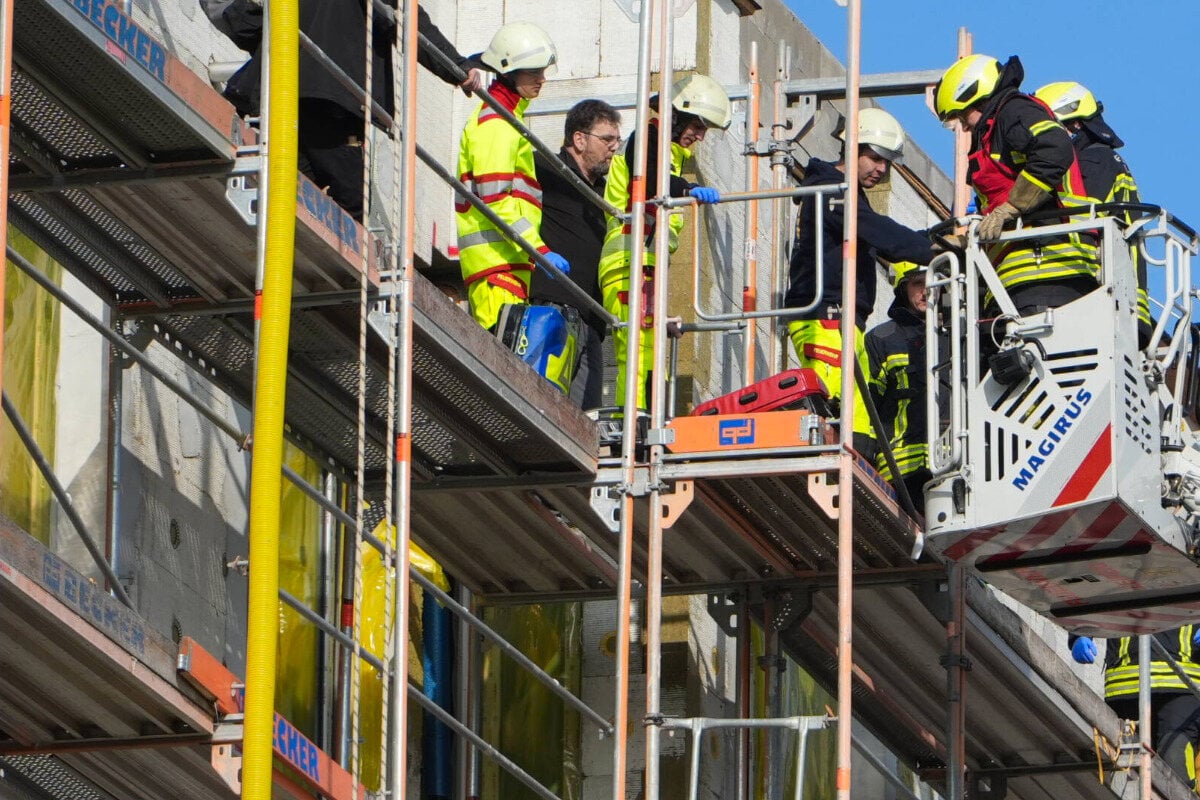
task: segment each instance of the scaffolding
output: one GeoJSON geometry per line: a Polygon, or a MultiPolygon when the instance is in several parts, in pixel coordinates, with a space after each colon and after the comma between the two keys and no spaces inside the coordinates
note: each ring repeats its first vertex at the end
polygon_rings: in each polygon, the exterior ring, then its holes
{"type": "MultiPolygon", "coordinates": [[[[752,776],[761,777],[764,797],[802,796],[807,736],[836,730],[836,794],[849,799],[856,750],[904,798],[914,788],[890,773],[853,728],[855,719],[945,797],[1113,797],[1131,781],[1117,719],[1052,652],[961,568],[919,561],[923,531],[902,512],[893,491],[852,449],[852,403],[843,408],[837,443],[794,430],[755,447],[722,447],[716,428],[675,413],[676,348],[665,273],[655,283],[654,387],[647,440],[625,425],[618,456],[600,457],[597,427],[417,274],[413,235],[419,161],[486,215],[491,211],[417,141],[416,62],[418,48],[445,59],[417,33],[416,0],[366,14],[368,55],[377,18],[398,23],[390,76],[370,75],[360,87],[294,27],[297,2],[269,2],[273,77],[303,51],[329,69],[368,109],[364,143],[378,125],[392,154],[390,225],[379,231],[359,224],[300,175],[285,135],[272,135],[272,116],[290,124],[286,81],[271,84],[269,110],[252,126],[133,20],[129,9],[103,2],[101,15],[59,0],[5,0],[0,115],[0,148],[12,222],[89,286],[114,311],[115,325],[98,318],[10,246],[8,259],[112,345],[117,361],[135,363],[254,459],[254,489],[279,488],[276,471],[322,509],[331,560],[324,566],[340,595],[314,609],[279,588],[260,565],[277,560],[278,498],[251,501],[267,515],[252,525],[250,562],[251,621],[259,626],[240,677],[191,638],[174,644],[141,619],[110,562],[117,515],[106,537],[90,535],[62,487],[56,492],[107,584],[101,589],[13,525],[0,524],[0,628],[9,638],[0,759],[44,796],[85,796],[67,784],[74,774],[112,797],[357,797],[364,793],[360,674],[368,666],[383,679],[378,796],[409,797],[408,709],[419,707],[459,736],[457,797],[479,797],[480,757],[492,760],[539,798],[558,796],[480,734],[479,642],[484,639],[535,677],[611,747],[613,799],[629,797],[630,729],[645,727],[645,800],[663,797],[661,737],[674,730],[691,733],[689,797],[698,797],[702,733],[738,730],[732,766],[738,799],[754,796],[752,776]],[[484,622],[480,605],[616,597],[613,715],[585,703],[484,622]],[[710,614],[737,646],[736,713],[731,719],[667,716],[661,696],[664,595],[708,594],[710,614]],[[323,663],[335,665],[315,740],[274,711],[274,632],[281,602],[321,631],[323,663]],[[408,679],[410,581],[461,622],[457,713],[451,714],[408,679]],[[141,350],[135,325],[232,396],[254,406],[254,433],[214,410],[141,350]],[[784,652],[836,692],[836,708],[822,716],[787,716],[778,693],[784,652]],[[366,553],[384,564],[387,645],[382,656],[364,646],[360,618],[366,553]],[[764,633],[767,718],[751,713],[751,629],[764,633]],[[460,582],[454,596],[409,563],[415,542],[460,582]],[[316,484],[278,461],[284,437],[323,465],[316,484]],[[630,709],[635,636],[645,622],[645,709],[630,709]],[[371,99],[378,79],[400,87],[394,116],[371,99]],[[758,760],[750,730],[793,730],[794,750],[768,732],[758,760]],[[38,783],[36,757],[53,753],[60,772],[38,783]]],[[[686,335],[741,333],[743,383],[783,367],[787,353],[775,331],[790,224],[787,201],[811,191],[788,188],[791,97],[812,115],[821,99],[844,98],[848,152],[855,152],[859,98],[925,90],[937,72],[860,76],[860,0],[849,0],[847,78],[792,80],[786,46],[779,45],[771,125],[762,126],[757,44],[751,46],[747,84],[728,93],[745,104],[746,191],[725,193],[723,203],[748,203],[741,309],[704,308],[697,204],[669,200],[671,83],[660,75],[659,107],[651,108],[653,41],[664,75],[672,62],[674,2],[640,2],[633,205],[630,319],[641,319],[645,212],[652,206],[660,231],[674,212],[691,215],[693,321],[680,326],[686,335]],[[644,186],[652,111],[659,115],[659,186],[644,186]],[[770,206],[770,251],[760,263],[758,206],[770,206]],[[759,158],[769,158],[772,189],[761,190],[759,158]]],[[[1144,746],[1135,746],[1140,797],[1184,797],[1188,791],[1144,746]]],[[[842,296],[853,307],[856,257],[854,159],[849,159],[841,197],[847,211],[842,296]]],[[[482,98],[557,164],[557,156],[485,92],[482,98]]],[[[843,352],[843,397],[853,394],[852,350],[843,352]]],[[[57,481],[32,436],[21,435],[53,486],[57,481]]],[[[636,386],[628,382],[623,418],[637,418],[636,386]]],[[[628,328],[629,363],[636,364],[641,328],[628,328]]],[[[366,146],[364,175],[369,210],[373,152],[366,146]]],[[[620,325],[580,289],[579,303],[620,325]]],[[[667,236],[657,236],[657,264],[668,263],[667,236]]],[[[539,252],[528,249],[538,268],[557,271],[539,252]]],[[[119,450],[120,379],[113,396],[119,450]]],[[[853,340],[853,317],[845,315],[843,340],[853,340]]],[[[21,420],[5,397],[4,409],[20,432],[21,420]]]]}

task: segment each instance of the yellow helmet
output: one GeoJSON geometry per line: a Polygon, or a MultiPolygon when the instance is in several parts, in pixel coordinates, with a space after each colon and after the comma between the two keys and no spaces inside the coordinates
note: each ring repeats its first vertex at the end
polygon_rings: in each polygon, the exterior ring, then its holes
{"type": "Polygon", "coordinates": [[[556,48],[547,33],[535,24],[527,22],[512,22],[502,26],[494,35],[487,49],[480,57],[481,62],[499,74],[509,73],[519,70],[532,70],[548,68],[556,64],[557,58],[556,48]]]}
{"type": "Polygon", "coordinates": [[[1048,84],[1040,88],[1034,93],[1036,97],[1046,103],[1060,122],[1076,119],[1087,119],[1100,112],[1100,107],[1091,91],[1079,83],[1067,81],[1048,84]]]}
{"type": "Polygon", "coordinates": [[[728,129],[732,121],[731,103],[725,90],[711,77],[698,73],[681,78],[672,86],[672,106],[676,111],[697,116],[710,128],[728,129]]]}
{"type": "Polygon", "coordinates": [[[898,288],[907,280],[918,275],[922,275],[927,271],[927,267],[910,261],[892,262],[890,269],[891,282],[894,288],[898,288]]]}
{"type": "Polygon", "coordinates": [[[947,69],[935,87],[935,107],[938,118],[945,123],[952,115],[959,114],[980,100],[989,96],[996,90],[1001,74],[1001,67],[998,60],[990,56],[975,54],[960,59],[947,69]]]}

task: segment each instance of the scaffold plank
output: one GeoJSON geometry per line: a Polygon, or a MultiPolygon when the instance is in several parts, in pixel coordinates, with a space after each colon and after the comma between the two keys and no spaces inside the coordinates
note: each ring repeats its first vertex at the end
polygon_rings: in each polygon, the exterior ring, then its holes
{"type": "Polygon", "coordinates": [[[0,680],[0,729],[19,753],[22,747],[35,751],[68,749],[72,740],[125,742],[114,749],[63,752],[52,757],[115,796],[137,800],[176,796],[222,799],[233,796],[212,768],[207,748],[191,744],[171,747],[138,746],[139,741],[152,742],[155,736],[212,735],[213,720],[204,700],[179,683],[174,675],[174,645],[150,628],[144,621],[7,520],[0,520],[0,637],[5,643],[0,659],[4,680],[0,680]]]}

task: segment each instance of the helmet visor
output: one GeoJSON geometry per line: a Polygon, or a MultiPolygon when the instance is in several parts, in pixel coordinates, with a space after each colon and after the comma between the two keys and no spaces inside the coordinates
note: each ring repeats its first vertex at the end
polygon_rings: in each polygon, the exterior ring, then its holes
{"type": "Polygon", "coordinates": [[[903,165],[903,158],[902,151],[889,149],[877,144],[865,144],[863,145],[879,156],[894,164],[903,165]]]}

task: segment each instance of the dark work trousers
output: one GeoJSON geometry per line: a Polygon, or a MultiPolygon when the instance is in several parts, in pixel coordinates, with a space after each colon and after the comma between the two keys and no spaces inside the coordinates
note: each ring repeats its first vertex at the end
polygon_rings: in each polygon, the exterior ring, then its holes
{"type": "Polygon", "coordinates": [[[575,404],[585,411],[601,407],[604,375],[603,338],[601,332],[589,325],[583,323],[579,335],[579,364],[570,389],[569,399],[575,404]]]}
{"type": "Polygon", "coordinates": [[[361,222],[363,214],[363,152],[361,143],[364,132],[362,120],[333,103],[320,100],[300,100],[298,129],[298,169],[320,188],[326,190],[331,198],[340,205],[357,221],[361,222]]]}
{"type": "MultiPolygon", "coordinates": [[[[1193,784],[1191,758],[1187,748],[1189,744],[1193,745],[1193,752],[1200,743],[1200,699],[1191,693],[1153,692],[1151,698],[1152,724],[1151,739],[1158,754],[1190,788],[1193,784]]],[[[1138,718],[1137,698],[1133,696],[1109,699],[1107,702],[1120,717],[1134,720],[1138,718]]]]}

